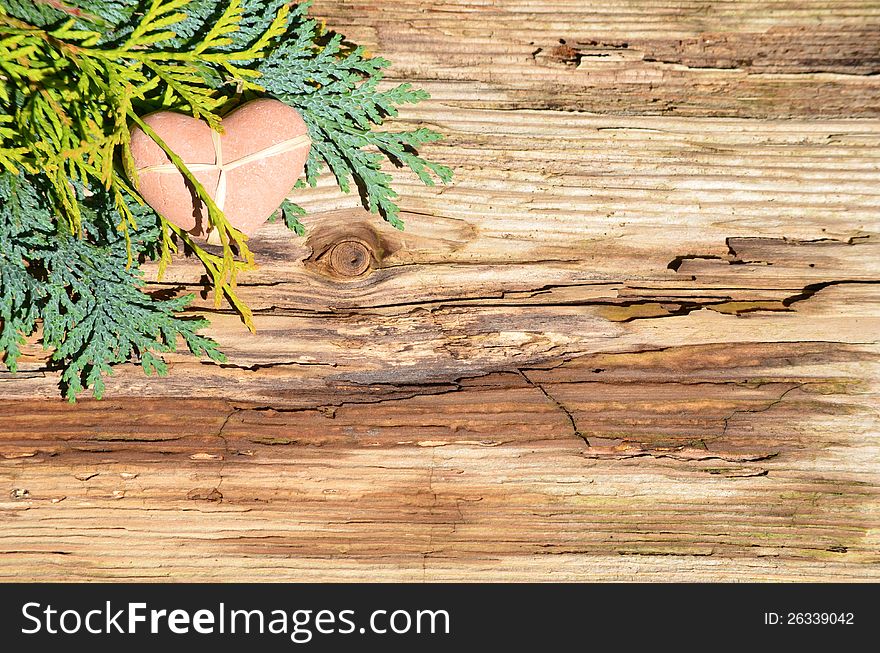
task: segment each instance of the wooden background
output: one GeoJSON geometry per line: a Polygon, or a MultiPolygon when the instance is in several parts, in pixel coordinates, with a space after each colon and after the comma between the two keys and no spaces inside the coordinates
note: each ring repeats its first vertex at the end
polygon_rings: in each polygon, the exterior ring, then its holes
{"type": "MultiPolygon", "coordinates": [[[[880,580],[880,346],[880,5],[872,1],[460,0],[318,0],[313,15],[395,62],[391,77],[426,87],[434,99],[404,112],[401,123],[430,125],[449,136],[425,154],[457,169],[449,187],[426,190],[406,174],[395,174],[408,229],[400,234],[358,208],[358,198],[340,195],[329,178],[300,197],[310,212],[305,240],[268,224],[252,242],[262,268],[243,279],[242,296],[254,307],[259,334],[250,337],[235,316],[200,302],[231,361],[219,366],[175,355],[169,379],[145,378],[138,367],[119,368],[103,401],[83,400],[73,407],[58,399],[57,377],[35,346],[20,375],[0,374],[0,579],[9,580],[880,580]]],[[[197,265],[181,260],[166,287],[199,289],[197,265]]]]}

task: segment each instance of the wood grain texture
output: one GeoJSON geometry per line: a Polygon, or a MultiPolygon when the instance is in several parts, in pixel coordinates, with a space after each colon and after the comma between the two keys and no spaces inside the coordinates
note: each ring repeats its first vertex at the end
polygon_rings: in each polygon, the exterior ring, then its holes
{"type": "MultiPolygon", "coordinates": [[[[394,63],[390,82],[412,80],[432,91],[432,100],[403,112],[401,124],[434,126],[449,137],[425,153],[457,169],[454,184],[429,190],[394,170],[407,230],[399,233],[360,210],[357,197],[341,196],[329,177],[296,198],[310,211],[304,240],[268,223],[251,242],[261,267],[241,279],[241,296],[255,309],[256,337],[204,295],[192,310],[208,315],[230,361],[222,366],[173,355],[167,379],[146,378],[137,366],[122,367],[108,382],[107,399],[68,405],[57,398],[57,378],[39,347],[31,347],[18,375],[0,374],[0,578],[7,580],[880,580],[880,7],[871,2],[453,1],[437,3],[319,0],[312,13],[394,63]]],[[[197,264],[180,259],[154,292],[203,291],[197,264]]]]}

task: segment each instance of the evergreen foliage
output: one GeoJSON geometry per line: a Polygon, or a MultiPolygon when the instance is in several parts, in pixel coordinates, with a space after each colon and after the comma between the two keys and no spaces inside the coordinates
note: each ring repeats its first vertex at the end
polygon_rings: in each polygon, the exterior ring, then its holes
{"type": "MultiPolygon", "coordinates": [[[[309,5],[275,0],[0,0],[0,358],[13,372],[24,340],[41,329],[43,343],[62,372],[62,387],[70,400],[87,387],[100,397],[103,377],[115,363],[138,359],[147,373],[166,370],[160,353],[174,350],[181,338],[193,354],[221,360],[215,343],[196,334],[208,322],[179,316],[192,298],[159,299],[144,293],[138,265],[146,259],[158,260],[161,275],[179,248],[199,258],[213,284],[218,307],[224,298],[253,330],[250,311],[235,295],[236,276],[254,263],[244,235],[236,230],[178,158],[140,118],[158,109],[184,112],[217,127],[224,113],[255,96],[272,96],[300,110],[314,143],[306,167],[305,182],[314,185],[324,164],[330,168],[343,192],[357,186],[366,207],[402,229],[390,176],[381,169],[385,159],[413,171],[426,185],[450,180],[450,169],[419,157],[417,148],[441,137],[427,128],[399,132],[376,129],[403,104],[418,102],[428,96],[406,84],[384,89],[379,83],[389,62],[348,43],[307,16],[309,5]],[[137,124],[167,152],[208,207],[209,220],[221,237],[222,252],[209,251],[142,202],[130,149],[130,125],[137,124]]],[[[301,235],[303,209],[287,200],[278,213],[288,227],[301,235]]]]}

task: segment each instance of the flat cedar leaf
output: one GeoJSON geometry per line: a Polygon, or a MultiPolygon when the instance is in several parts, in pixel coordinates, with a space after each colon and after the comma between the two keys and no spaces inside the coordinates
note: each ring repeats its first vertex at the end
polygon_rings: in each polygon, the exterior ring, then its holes
{"type": "Polygon", "coordinates": [[[299,236],[304,236],[306,232],[305,226],[300,222],[300,218],[306,214],[306,210],[286,198],[279,209],[283,218],[285,225],[299,236]]]}
{"type": "Polygon", "coordinates": [[[154,373],[158,376],[163,376],[167,375],[167,365],[164,360],[153,355],[149,350],[143,353],[141,359],[141,363],[145,373],[147,375],[154,373]]]}
{"type": "MultiPolygon", "coordinates": [[[[0,351],[6,354],[5,364],[12,370],[24,339],[35,334],[41,320],[43,345],[53,351],[52,358],[62,365],[61,382],[66,396],[71,400],[88,387],[99,397],[104,388],[103,376],[116,364],[139,359],[145,371],[163,375],[167,368],[160,354],[174,351],[180,337],[194,354],[217,360],[221,357],[214,342],[196,332],[208,325],[205,320],[185,318],[178,315],[193,299],[192,295],[159,300],[145,293],[141,272],[128,266],[125,238],[115,225],[121,220],[111,193],[99,188],[86,197],[81,191],[76,194],[81,207],[85,238],[58,234],[48,183],[37,178],[0,172],[0,351]]],[[[160,231],[158,219],[147,207],[133,207],[137,227],[130,242],[137,254],[148,254],[160,231]]]]}

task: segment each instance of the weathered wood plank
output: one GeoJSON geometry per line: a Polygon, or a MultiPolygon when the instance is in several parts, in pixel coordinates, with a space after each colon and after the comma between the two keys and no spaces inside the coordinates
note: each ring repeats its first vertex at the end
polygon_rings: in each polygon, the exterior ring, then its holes
{"type": "Polygon", "coordinates": [[[579,0],[479,2],[459,1],[426,4],[415,0],[387,3],[364,0],[324,0],[316,6],[334,27],[397,62],[395,73],[401,79],[419,79],[434,96],[454,106],[513,109],[556,109],[618,114],[623,113],[761,117],[816,116],[877,116],[880,81],[875,75],[880,64],[880,9],[875,2],[802,1],[756,2],[749,0],[719,3],[642,0],[634,2],[583,2],[579,0]]]}
{"type": "Polygon", "coordinates": [[[583,357],[558,366],[491,375],[425,390],[369,388],[328,405],[326,396],[312,396],[313,408],[287,409],[192,400],[83,402],[75,408],[42,402],[7,404],[2,430],[4,473],[14,491],[0,506],[9,527],[1,537],[0,573],[6,577],[79,578],[226,578],[228,573],[263,579],[634,578],[697,579],[878,578],[876,461],[875,448],[877,389],[860,380],[868,365],[876,375],[876,348],[807,343],[799,345],[716,345],[583,357]]]}
{"type": "MultiPolygon", "coordinates": [[[[358,208],[357,197],[339,195],[329,178],[296,197],[309,210],[307,239],[297,239],[278,224],[264,227],[251,244],[262,266],[241,279],[241,296],[256,310],[257,336],[248,335],[236,316],[200,296],[193,311],[208,315],[230,361],[223,367],[173,355],[167,379],[146,378],[135,365],[118,368],[102,401],[61,402],[45,353],[31,346],[16,377],[0,372],[0,579],[500,580],[880,580],[880,356],[880,121],[877,116],[880,7],[870,2],[584,3],[575,0],[435,3],[320,0],[314,10],[332,26],[396,61],[391,80],[418,80],[434,98],[405,112],[402,123],[433,125],[449,137],[426,152],[458,171],[452,185],[428,190],[395,171],[407,230],[399,233],[358,208]]],[[[155,292],[200,291],[198,265],[179,259],[155,292]]]]}
{"type": "MultiPolygon", "coordinates": [[[[691,314],[703,310],[735,316],[778,314],[778,332],[762,332],[764,339],[789,339],[793,328],[823,340],[825,323],[793,318],[819,294],[841,289],[869,297],[880,272],[877,243],[880,177],[880,123],[873,121],[763,121],[751,120],[617,119],[528,112],[509,123],[512,113],[465,110],[443,123],[451,142],[434,154],[457,165],[460,179],[450,187],[428,192],[404,183],[407,231],[400,233],[358,209],[329,206],[322,188],[310,196],[309,238],[300,241],[279,225],[266,225],[252,245],[262,267],[242,277],[241,297],[257,311],[258,336],[251,336],[229,312],[213,316],[213,333],[233,358],[226,372],[183,359],[173,365],[171,381],[148,381],[135,367],[110,380],[110,394],[149,392],[175,396],[192,387],[245,400],[255,383],[265,391],[289,380],[312,387],[326,382],[450,381],[462,375],[602,350],[633,349],[644,319],[691,314]],[[370,265],[353,278],[328,263],[339,244],[360,248],[370,265]],[[487,152],[469,140],[486,124],[492,125],[497,148],[487,152]],[[535,170],[536,151],[545,162],[535,170]],[[567,141],[550,135],[567,132],[567,141]]],[[[673,322],[673,329],[703,330],[700,342],[725,341],[744,323],[736,319],[716,322],[697,316],[673,322]]],[[[54,396],[53,377],[10,378],[6,396],[54,396]]],[[[199,267],[192,260],[181,260],[169,270],[167,287],[198,290],[199,267]]],[[[44,357],[40,353],[27,369],[41,370],[44,357]]],[[[443,109],[428,109],[423,115],[437,117],[443,109]]],[[[843,340],[866,341],[861,332],[843,340]]],[[[212,311],[211,298],[199,302],[212,311]]]]}

